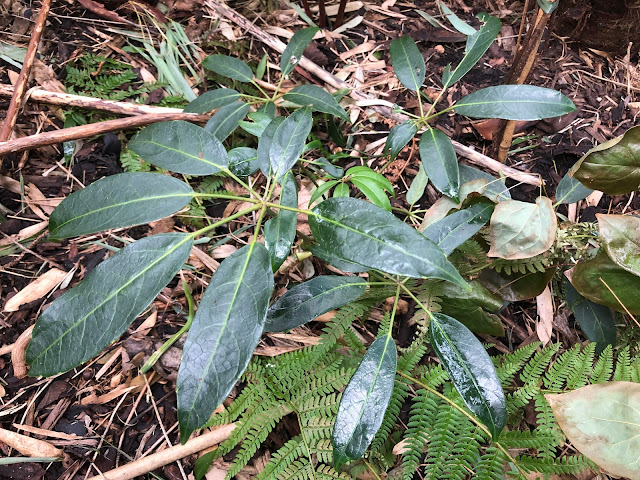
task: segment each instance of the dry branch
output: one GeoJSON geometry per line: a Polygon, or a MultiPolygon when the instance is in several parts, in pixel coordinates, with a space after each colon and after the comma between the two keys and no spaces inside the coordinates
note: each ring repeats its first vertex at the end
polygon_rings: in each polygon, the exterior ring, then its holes
{"type": "Polygon", "coordinates": [[[19,107],[21,106],[26,87],[42,33],[50,8],[51,0],[43,0],[42,4],[27,50],[21,71],[16,82],[16,86],[8,108],[4,122],[0,131],[0,142],[6,141],[10,138],[17,116],[19,107]]]}
{"type": "MultiPolygon", "coordinates": [[[[537,186],[541,186],[543,182],[539,176],[518,170],[507,166],[464,145],[452,140],[453,146],[457,153],[466,158],[473,164],[498,172],[517,181],[537,186]]],[[[206,0],[206,5],[215,13],[233,22],[271,48],[282,53],[286,46],[283,42],[269,34],[229,7],[216,0],[206,0]]],[[[349,89],[351,98],[357,100],[371,100],[373,97],[352,87],[352,86],[336,77],[305,57],[301,57],[299,66],[316,76],[330,86],[337,89],[349,89]]],[[[388,107],[376,105],[370,107],[380,114],[399,122],[405,121],[407,117],[395,113],[388,107]]]]}
{"type": "Polygon", "coordinates": [[[228,424],[190,440],[186,444],[173,446],[149,456],[141,458],[128,464],[123,466],[90,478],[89,480],[125,480],[132,479],[145,474],[163,466],[216,445],[227,439],[236,427],[235,424],[228,424]]]}

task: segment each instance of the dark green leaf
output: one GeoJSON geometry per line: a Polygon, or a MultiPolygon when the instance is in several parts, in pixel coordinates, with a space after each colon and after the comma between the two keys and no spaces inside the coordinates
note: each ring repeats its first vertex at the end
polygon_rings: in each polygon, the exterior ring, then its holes
{"type": "Polygon", "coordinates": [[[421,160],[426,173],[433,185],[442,193],[452,198],[457,201],[458,199],[460,182],[458,164],[456,154],[451,141],[448,136],[439,130],[431,128],[422,135],[420,140],[419,149],[421,160]]]}
{"type": "Polygon", "coordinates": [[[293,36],[287,45],[282,55],[280,65],[282,71],[282,75],[288,75],[295,67],[303,56],[304,51],[310,43],[315,35],[319,31],[319,27],[311,27],[298,30],[293,36]]]}
{"type": "Polygon", "coordinates": [[[190,175],[211,175],[219,172],[227,166],[227,154],[220,140],[203,128],[185,121],[171,121],[153,124],[143,129],[130,140],[128,147],[144,160],[152,164],[174,172],[190,175]]]}
{"type": "Polygon", "coordinates": [[[405,87],[415,92],[419,91],[425,79],[426,68],[422,54],[411,37],[406,35],[391,41],[389,49],[393,70],[400,81],[405,87]]]}
{"type": "Polygon", "coordinates": [[[419,167],[418,173],[411,184],[407,192],[406,197],[406,201],[410,204],[408,205],[413,205],[418,202],[423,195],[428,183],[429,179],[421,163],[419,167]]]}
{"type": "Polygon", "coordinates": [[[447,260],[441,249],[417,231],[388,212],[365,201],[352,198],[332,198],[321,203],[312,210],[313,214],[309,216],[309,223],[315,239],[320,245],[346,260],[388,273],[421,278],[438,278],[455,283],[467,288],[466,282],[462,279],[456,269],[447,260]]]}
{"type": "Polygon", "coordinates": [[[439,5],[447,19],[456,30],[461,33],[465,35],[474,35],[477,31],[461,19],[442,2],[438,2],[439,5]]]}
{"type": "Polygon", "coordinates": [[[195,113],[205,113],[215,109],[217,109],[234,102],[241,98],[240,94],[235,90],[227,88],[221,88],[204,93],[191,102],[185,107],[184,112],[195,113]]]}
{"type": "Polygon", "coordinates": [[[268,115],[273,119],[275,118],[276,114],[276,108],[275,103],[270,101],[263,104],[256,110],[257,112],[264,113],[268,115]]]}
{"type": "Polygon", "coordinates": [[[216,137],[221,142],[225,140],[238,126],[239,122],[244,119],[250,108],[248,104],[241,102],[236,102],[220,108],[205,125],[204,129],[216,137]]]}
{"type": "Polygon", "coordinates": [[[610,195],[619,195],[637,191],[640,187],[640,125],[630,129],[623,135],[608,141],[592,149],[579,160],[570,171],[569,174],[589,188],[601,191],[610,195]]]}
{"type": "Polygon", "coordinates": [[[259,138],[272,120],[270,116],[265,113],[259,112],[248,113],[248,117],[252,120],[251,122],[242,120],[238,122],[239,126],[248,133],[254,136],[259,138]]]}
{"type": "Polygon", "coordinates": [[[556,204],[569,204],[577,202],[584,199],[593,192],[593,190],[584,186],[580,181],[572,177],[567,173],[562,179],[558,185],[556,192],[556,204]]]}
{"type": "Polygon", "coordinates": [[[431,316],[429,332],[432,345],[444,368],[468,407],[488,428],[493,438],[497,438],[505,425],[507,416],[506,401],[501,385],[491,359],[482,345],[472,333],[458,321],[444,314],[436,313],[431,316]]]}
{"type": "Polygon", "coordinates": [[[310,106],[313,110],[333,115],[348,121],[349,117],[345,111],[338,103],[332,95],[325,90],[315,85],[303,85],[294,88],[284,95],[283,98],[296,104],[303,106],[310,106]]]}
{"type": "Polygon", "coordinates": [[[549,0],[537,0],[538,5],[545,13],[549,14],[553,13],[560,3],[560,0],[551,1],[549,0]]]}
{"type": "MultiPolygon", "coordinates": [[[[270,255],[273,272],[277,272],[278,270],[289,254],[296,234],[297,214],[295,211],[280,209],[274,218],[266,222],[264,226],[264,231],[265,245],[270,255]]],[[[296,208],[298,207],[298,202],[297,187],[295,178],[291,172],[288,172],[283,179],[281,191],[280,205],[296,208]]]]}
{"type": "Polygon", "coordinates": [[[559,92],[550,89],[528,85],[503,85],[488,87],[474,92],[458,101],[454,106],[456,113],[474,118],[498,118],[512,120],[535,120],[560,116],[576,110],[575,106],[571,100],[559,92]]]}
{"type": "Polygon", "coordinates": [[[202,455],[195,461],[194,465],[193,474],[196,480],[201,480],[206,474],[210,468],[212,463],[217,457],[218,452],[215,449],[202,455]]]}
{"type": "Polygon", "coordinates": [[[388,191],[392,196],[394,193],[393,186],[387,178],[368,167],[364,166],[356,166],[347,170],[346,176],[353,178],[365,179],[377,183],[382,189],[388,191]]]}
{"type": "Polygon", "coordinates": [[[228,162],[230,171],[236,175],[242,177],[246,177],[254,173],[259,169],[258,160],[258,154],[256,149],[245,147],[238,147],[228,151],[228,162]]]}
{"type": "Polygon", "coordinates": [[[371,269],[365,266],[348,260],[338,255],[332,251],[318,244],[311,244],[306,247],[315,256],[344,272],[351,273],[359,273],[367,271],[371,269]]]}
{"type": "Polygon", "coordinates": [[[306,323],[325,313],[354,301],[364,293],[366,288],[366,282],[358,277],[320,276],[295,286],[288,291],[273,304],[269,309],[265,326],[265,331],[269,332],[284,331],[297,327],[306,323]]]}
{"type": "Polygon", "coordinates": [[[290,170],[300,157],[304,149],[306,139],[310,132],[313,123],[311,113],[308,108],[303,108],[298,110],[285,119],[277,128],[274,134],[269,150],[269,158],[271,169],[279,180],[290,170]]]}
{"type": "Polygon", "coordinates": [[[573,269],[572,284],[581,295],[596,303],[607,306],[619,312],[625,312],[625,308],[633,315],[640,314],[640,278],[614,263],[602,250],[592,259],[578,263],[573,269]]]}
{"type": "Polygon", "coordinates": [[[385,145],[385,150],[390,152],[391,159],[394,159],[398,154],[411,140],[416,134],[418,130],[417,126],[413,123],[409,121],[406,121],[393,127],[388,136],[385,145]]]}
{"type": "Polygon", "coordinates": [[[184,264],[191,251],[193,241],[191,235],[172,233],[148,237],[131,244],[100,264],[79,284],[55,300],[37,321],[26,354],[30,376],[49,376],[67,371],[90,359],[119,337],[167,284],[184,264]]]}
{"type": "Polygon", "coordinates": [[[497,336],[504,336],[504,328],[500,319],[495,313],[501,309],[504,303],[501,297],[492,293],[476,280],[468,282],[472,289],[471,293],[451,283],[443,283],[437,295],[442,299],[441,308],[441,313],[456,318],[473,332],[497,336]]]}
{"type": "Polygon", "coordinates": [[[447,256],[456,248],[476,234],[490,219],[494,208],[494,204],[487,200],[483,202],[476,203],[463,210],[458,211],[430,225],[424,230],[423,234],[441,248],[447,256]]]}
{"type": "Polygon", "coordinates": [[[621,215],[601,214],[597,214],[600,237],[606,251],[611,259],[619,266],[635,275],[640,276],[640,218],[636,217],[621,215]]]}
{"type": "Polygon", "coordinates": [[[483,195],[490,199],[495,203],[511,199],[510,193],[504,182],[483,171],[464,164],[459,164],[460,183],[463,184],[479,179],[483,179],[487,181],[487,185],[484,191],[483,195]]]}
{"type": "Polygon", "coordinates": [[[334,165],[328,160],[324,157],[319,157],[315,162],[315,164],[320,166],[326,173],[335,178],[341,178],[344,174],[343,168],[334,165]]]}
{"type": "Polygon", "coordinates": [[[177,379],[178,415],[181,442],[185,443],[193,431],[205,424],[215,409],[225,398],[246,367],[258,342],[263,329],[270,297],[273,289],[273,276],[266,248],[262,244],[254,243],[239,249],[221,263],[204,294],[188,334],[177,379]]]}
{"type": "Polygon", "coordinates": [[[266,177],[269,175],[271,171],[270,157],[269,155],[272,142],[276,131],[280,125],[286,118],[282,116],[274,118],[264,131],[259,139],[257,153],[258,151],[258,164],[260,169],[266,177]]]}
{"type": "Polygon", "coordinates": [[[249,66],[237,58],[218,54],[206,57],[202,63],[203,67],[218,74],[234,80],[247,83],[253,81],[253,74],[249,66]]]}
{"type": "Polygon", "coordinates": [[[530,272],[522,273],[513,271],[510,275],[504,272],[498,272],[492,269],[487,269],[483,270],[478,280],[493,293],[498,295],[506,301],[513,302],[534,298],[541,294],[555,274],[556,267],[547,269],[543,272],[538,271],[534,273],[530,272]]]}
{"type": "Polygon", "coordinates": [[[499,33],[501,28],[501,24],[500,20],[485,13],[482,13],[477,16],[484,24],[479,30],[468,37],[465,51],[465,55],[456,68],[452,72],[450,65],[447,65],[443,73],[442,81],[445,89],[446,88],[458,81],[477,63],[488,49],[499,33]]]}
{"type": "Polygon", "coordinates": [[[372,343],[346,388],[342,396],[332,435],[334,467],[338,470],[345,462],[360,458],[366,450],[380,427],[392,393],[397,364],[397,353],[395,344],[391,336],[383,336],[372,343]]]}
{"type": "Polygon", "coordinates": [[[262,80],[263,77],[266,70],[267,63],[269,59],[269,57],[267,53],[265,53],[256,68],[256,73],[255,75],[257,79],[262,80]]]}
{"type": "Polygon", "coordinates": [[[136,172],[119,174],[100,179],[84,189],[74,193],[63,200],[50,216],[49,225],[51,238],[60,239],[146,223],[164,218],[180,210],[192,199],[194,192],[187,184],[175,178],[160,174],[136,172]]]}
{"type": "Polygon", "coordinates": [[[609,345],[616,346],[617,334],[614,315],[608,307],[594,303],[584,297],[573,287],[569,281],[565,278],[563,282],[563,288],[568,306],[574,314],[576,320],[579,324],[586,337],[597,344],[596,351],[598,355],[609,345]]]}

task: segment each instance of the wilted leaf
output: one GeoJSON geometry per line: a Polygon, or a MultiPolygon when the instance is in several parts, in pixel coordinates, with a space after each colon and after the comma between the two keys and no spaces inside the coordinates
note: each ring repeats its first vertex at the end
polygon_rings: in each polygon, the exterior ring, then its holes
{"type": "MultiPolygon", "coordinates": [[[[265,223],[264,228],[265,245],[269,253],[273,272],[277,272],[278,270],[289,254],[296,234],[297,216],[297,212],[289,210],[280,209],[274,218],[265,223]]],[[[298,202],[297,187],[295,177],[289,172],[285,176],[282,182],[280,205],[294,208],[298,208],[298,202]]]]}
{"type": "Polygon", "coordinates": [[[147,162],[174,172],[190,175],[210,175],[218,173],[227,166],[227,153],[219,140],[203,128],[185,121],[173,121],[153,124],[143,129],[130,140],[128,147],[147,162]]]}
{"type": "Polygon", "coordinates": [[[49,225],[51,238],[60,239],[146,223],[164,218],[182,209],[195,194],[189,185],[175,178],[160,174],[138,172],[113,175],[96,181],[84,189],[73,193],[63,200],[50,216],[49,225]]]}
{"type": "Polygon", "coordinates": [[[389,52],[394,72],[402,84],[407,88],[415,92],[419,91],[425,79],[426,69],[424,59],[419,49],[411,37],[406,35],[399,38],[392,40],[389,47],[389,52]]]}
{"type": "Polygon", "coordinates": [[[181,442],[185,443],[193,431],[205,424],[215,409],[225,398],[246,367],[258,342],[264,326],[269,301],[273,288],[273,276],[267,250],[263,245],[255,243],[247,245],[225,259],[215,273],[201,301],[183,349],[183,356],[177,378],[178,415],[181,442]]]}
{"type": "Polygon", "coordinates": [[[333,115],[348,121],[349,117],[342,107],[338,103],[332,95],[325,90],[315,85],[301,85],[284,94],[283,98],[287,100],[302,106],[311,106],[313,110],[333,115]]]}
{"type": "Polygon", "coordinates": [[[298,30],[292,37],[286,47],[282,55],[280,64],[282,75],[288,75],[296,66],[302,57],[305,50],[312,40],[315,35],[320,29],[317,27],[311,27],[298,30]]]}
{"type": "Polygon", "coordinates": [[[192,247],[192,237],[187,234],[170,233],[147,237],[129,245],[96,267],[81,283],[58,298],[44,311],[36,323],[26,354],[31,376],[49,376],[66,371],[90,359],[119,337],[175,275],[187,259],[192,247]]]}
{"type": "Polygon", "coordinates": [[[503,85],[484,88],[472,93],[458,101],[454,106],[456,113],[473,118],[498,118],[510,120],[535,120],[556,117],[575,111],[576,107],[570,99],[559,92],[546,88],[528,85],[503,85]]]}
{"type": "Polygon", "coordinates": [[[334,466],[337,470],[347,461],[359,458],[363,455],[380,427],[392,393],[396,371],[397,361],[397,355],[395,343],[391,337],[385,335],[372,343],[346,388],[342,396],[335,422],[332,437],[334,466]]]}
{"type": "Polygon", "coordinates": [[[609,257],[619,266],[635,275],[640,276],[640,218],[622,215],[599,214],[597,215],[600,238],[609,257]]]}
{"type": "Polygon", "coordinates": [[[332,198],[321,203],[312,210],[313,214],[309,216],[309,223],[315,239],[320,245],[349,261],[388,273],[421,278],[439,278],[468,287],[457,271],[447,260],[441,249],[417,231],[388,212],[365,201],[352,198],[332,198]]]}
{"type": "Polygon", "coordinates": [[[629,129],[623,135],[608,141],[590,150],[572,167],[569,174],[590,188],[612,195],[618,195],[632,192],[640,189],[640,125],[629,129]]]}
{"type": "Polygon", "coordinates": [[[501,202],[497,204],[491,218],[491,247],[488,256],[510,259],[520,259],[532,257],[548,250],[554,244],[557,227],[557,220],[550,199],[546,197],[537,197],[535,204],[512,200],[501,202]]]}
{"type": "Polygon", "coordinates": [[[358,277],[320,276],[295,286],[288,291],[273,304],[269,309],[265,326],[265,331],[270,332],[288,330],[304,324],[327,312],[347,304],[357,299],[365,292],[366,282],[358,277]]]}
{"type": "Polygon", "coordinates": [[[306,139],[310,132],[313,123],[310,109],[305,107],[296,111],[285,119],[277,128],[274,134],[269,150],[269,158],[271,169],[278,178],[282,178],[293,166],[301,156],[305,145],[306,139]]]}
{"type": "Polygon", "coordinates": [[[227,88],[220,88],[215,90],[209,91],[201,95],[191,102],[184,108],[184,112],[193,113],[205,113],[232,103],[240,99],[241,95],[235,90],[227,88]]]}
{"type": "Polygon", "coordinates": [[[591,194],[593,190],[584,186],[581,182],[576,179],[569,176],[568,172],[562,179],[558,185],[556,192],[556,204],[569,204],[577,202],[584,199],[591,194]]]}
{"type": "Polygon", "coordinates": [[[640,288],[640,278],[614,263],[602,250],[592,259],[578,263],[573,270],[572,283],[579,293],[593,302],[607,306],[619,312],[626,312],[622,305],[632,314],[640,314],[640,296],[638,292],[640,288]]]}
{"type": "Polygon", "coordinates": [[[202,62],[203,67],[218,74],[238,81],[247,83],[253,81],[253,72],[249,66],[237,58],[218,54],[206,57],[202,62]]]}
{"type": "Polygon", "coordinates": [[[487,426],[493,438],[497,437],[504,427],[507,418],[506,401],[501,385],[491,359],[482,345],[472,333],[458,321],[446,315],[439,313],[433,313],[431,317],[429,329],[430,340],[433,347],[444,368],[469,409],[487,426]]]}
{"type": "Polygon", "coordinates": [[[418,129],[414,122],[406,121],[393,127],[388,136],[384,148],[390,152],[391,159],[394,159],[398,154],[409,142],[417,133],[418,129]]]}
{"type": "Polygon", "coordinates": [[[475,180],[482,179],[486,181],[486,186],[482,194],[491,200],[495,203],[511,199],[510,193],[503,180],[500,180],[483,171],[464,164],[459,164],[460,182],[462,186],[467,183],[475,180]]]}
{"type": "Polygon", "coordinates": [[[225,140],[238,126],[239,122],[249,113],[250,106],[243,102],[235,102],[221,107],[205,125],[204,129],[215,137],[221,142],[225,140]]]}
{"type": "Polygon", "coordinates": [[[638,459],[640,448],[640,384],[628,382],[609,382],[600,384],[589,385],[563,394],[545,395],[561,428],[575,448],[611,475],[635,479],[640,478],[640,463],[638,459]]]}
{"type": "Polygon", "coordinates": [[[448,136],[439,130],[431,128],[421,136],[419,147],[421,161],[427,175],[434,186],[442,193],[458,201],[460,182],[458,164],[456,154],[451,141],[448,136]]]}

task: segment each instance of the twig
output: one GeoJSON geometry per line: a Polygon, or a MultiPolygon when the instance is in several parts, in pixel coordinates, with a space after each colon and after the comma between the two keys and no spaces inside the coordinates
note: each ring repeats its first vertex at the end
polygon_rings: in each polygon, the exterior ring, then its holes
{"type": "Polygon", "coordinates": [[[90,478],[89,480],[128,480],[145,474],[163,466],[216,445],[227,439],[236,427],[235,424],[228,424],[190,440],[185,445],[177,445],[158,452],[152,455],[140,459],[112,470],[90,478]]]}
{"type": "MultiPolygon", "coordinates": [[[[63,106],[68,107],[76,107],[109,112],[117,114],[128,115],[153,114],[162,113],[182,113],[182,109],[178,108],[162,107],[151,105],[134,104],[130,102],[107,100],[91,97],[76,95],[65,93],[47,91],[39,88],[35,88],[30,90],[27,101],[31,101],[63,106]]],[[[14,87],[10,85],[0,84],[0,96],[12,96],[14,91],[14,87]]],[[[192,114],[195,121],[207,122],[208,117],[203,115],[192,114]]]]}
{"type": "Polygon", "coordinates": [[[190,121],[202,119],[203,115],[196,115],[188,113],[162,113],[160,114],[148,114],[106,121],[98,123],[85,125],[54,131],[47,132],[0,143],[0,156],[10,152],[18,152],[30,149],[104,134],[109,132],[139,127],[159,122],[175,120],[183,120],[190,121]]]}
{"type": "Polygon", "coordinates": [[[27,50],[21,71],[16,82],[16,86],[8,108],[7,112],[0,134],[0,142],[6,141],[10,138],[25,91],[40,39],[50,8],[51,0],[43,0],[41,8],[35,24],[27,50]]]}
{"type": "MultiPolygon", "coordinates": [[[[453,146],[457,153],[465,157],[472,163],[503,174],[520,182],[540,186],[544,183],[539,176],[511,168],[464,145],[452,140],[453,146]]],[[[206,0],[205,4],[217,14],[224,17],[238,25],[245,31],[249,32],[266,45],[282,54],[286,46],[283,42],[269,34],[232,9],[217,0],[206,0]]],[[[370,100],[374,98],[356,89],[303,56],[298,65],[323,81],[330,86],[337,89],[349,89],[351,98],[358,100],[370,100]]],[[[406,120],[405,116],[394,113],[392,109],[384,106],[375,105],[370,107],[378,113],[399,122],[406,120]]]]}
{"type": "Polygon", "coordinates": [[[34,326],[32,325],[25,330],[18,338],[14,344],[11,353],[11,358],[15,377],[19,379],[23,378],[27,375],[28,369],[26,362],[26,349],[31,339],[31,334],[34,326]]]}

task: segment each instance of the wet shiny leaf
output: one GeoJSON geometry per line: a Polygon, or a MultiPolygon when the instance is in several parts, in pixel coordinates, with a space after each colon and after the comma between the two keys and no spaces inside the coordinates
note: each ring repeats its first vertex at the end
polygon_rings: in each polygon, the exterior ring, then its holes
{"type": "Polygon", "coordinates": [[[295,164],[303,153],[306,139],[310,132],[313,123],[311,113],[309,108],[303,108],[298,110],[286,118],[276,129],[269,150],[269,159],[272,171],[278,179],[282,178],[295,164]]]}
{"type": "Polygon", "coordinates": [[[295,67],[303,56],[304,51],[310,43],[315,35],[319,31],[319,27],[311,27],[298,30],[292,37],[286,47],[282,55],[280,64],[282,75],[288,75],[295,67]]]}
{"type": "MultiPolygon", "coordinates": [[[[265,223],[264,228],[265,245],[269,253],[273,272],[277,272],[278,270],[289,254],[296,234],[297,217],[297,213],[291,210],[279,209],[275,217],[265,223]]],[[[294,208],[298,208],[298,202],[297,187],[295,178],[290,171],[285,176],[282,182],[280,205],[294,208]]]]}
{"type": "Polygon", "coordinates": [[[213,135],[221,142],[225,140],[238,126],[240,121],[245,118],[250,109],[249,105],[243,102],[235,102],[221,107],[205,125],[204,129],[213,135]]]}
{"type": "Polygon", "coordinates": [[[444,283],[438,295],[442,300],[441,313],[457,319],[473,332],[497,336],[504,336],[504,328],[500,319],[495,313],[499,311],[504,304],[502,298],[492,293],[479,282],[476,280],[468,282],[472,289],[470,293],[450,283],[444,283]]]}
{"type": "Polygon", "coordinates": [[[258,166],[265,176],[269,175],[271,171],[271,167],[269,155],[270,150],[276,130],[285,119],[282,115],[278,117],[275,117],[263,132],[259,139],[257,152],[258,154],[258,166]]]}
{"type": "Polygon", "coordinates": [[[542,293],[555,274],[556,268],[549,268],[542,272],[525,272],[527,273],[513,272],[510,274],[489,269],[484,269],[478,280],[493,293],[499,296],[506,301],[513,302],[535,298],[542,293]]]}
{"type": "Polygon", "coordinates": [[[392,40],[389,47],[389,52],[394,72],[402,84],[407,88],[415,92],[419,91],[425,79],[426,69],[424,59],[419,49],[411,37],[406,35],[399,38],[392,40]]]}
{"type": "Polygon", "coordinates": [[[259,169],[258,160],[258,154],[256,149],[245,147],[236,147],[228,152],[228,166],[232,173],[241,177],[245,177],[254,173],[259,169]]]}
{"type": "Polygon", "coordinates": [[[283,96],[285,100],[290,101],[298,105],[305,106],[310,106],[313,110],[336,116],[348,122],[349,118],[345,111],[338,103],[333,96],[325,90],[315,85],[302,85],[292,89],[283,96]]]}
{"type": "Polygon", "coordinates": [[[507,416],[506,401],[501,385],[491,359],[480,342],[465,326],[455,319],[440,313],[436,313],[431,316],[429,330],[430,340],[437,355],[452,381],[468,407],[488,428],[493,438],[497,438],[505,425],[507,416]]]}
{"type": "Polygon", "coordinates": [[[439,130],[431,128],[421,136],[419,147],[421,162],[428,176],[434,187],[444,194],[458,201],[460,181],[457,157],[451,141],[448,136],[439,130]]]}
{"type": "Polygon", "coordinates": [[[253,73],[250,67],[245,63],[234,57],[216,54],[206,57],[202,62],[203,67],[215,73],[234,80],[247,83],[253,81],[253,73]]]}
{"type": "Polygon", "coordinates": [[[215,90],[209,91],[201,95],[191,102],[184,108],[184,112],[191,113],[205,113],[232,103],[240,99],[241,95],[235,90],[227,88],[220,88],[215,90]]]}
{"type": "Polygon", "coordinates": [[[406,121],[393,127],[389,133],[385,145],[385,150],[390,152],[391,159],[394,159],[400,152],[412,139],[417,133],[418,129],[414,122],[406,121]]]}
{"type": "Polygon", "coordinates": [[[608,255],[616,264],[635,275],[640,276],[640,218],[623,215],[596,214],[600,234],[600,238],[608,255]]]}

